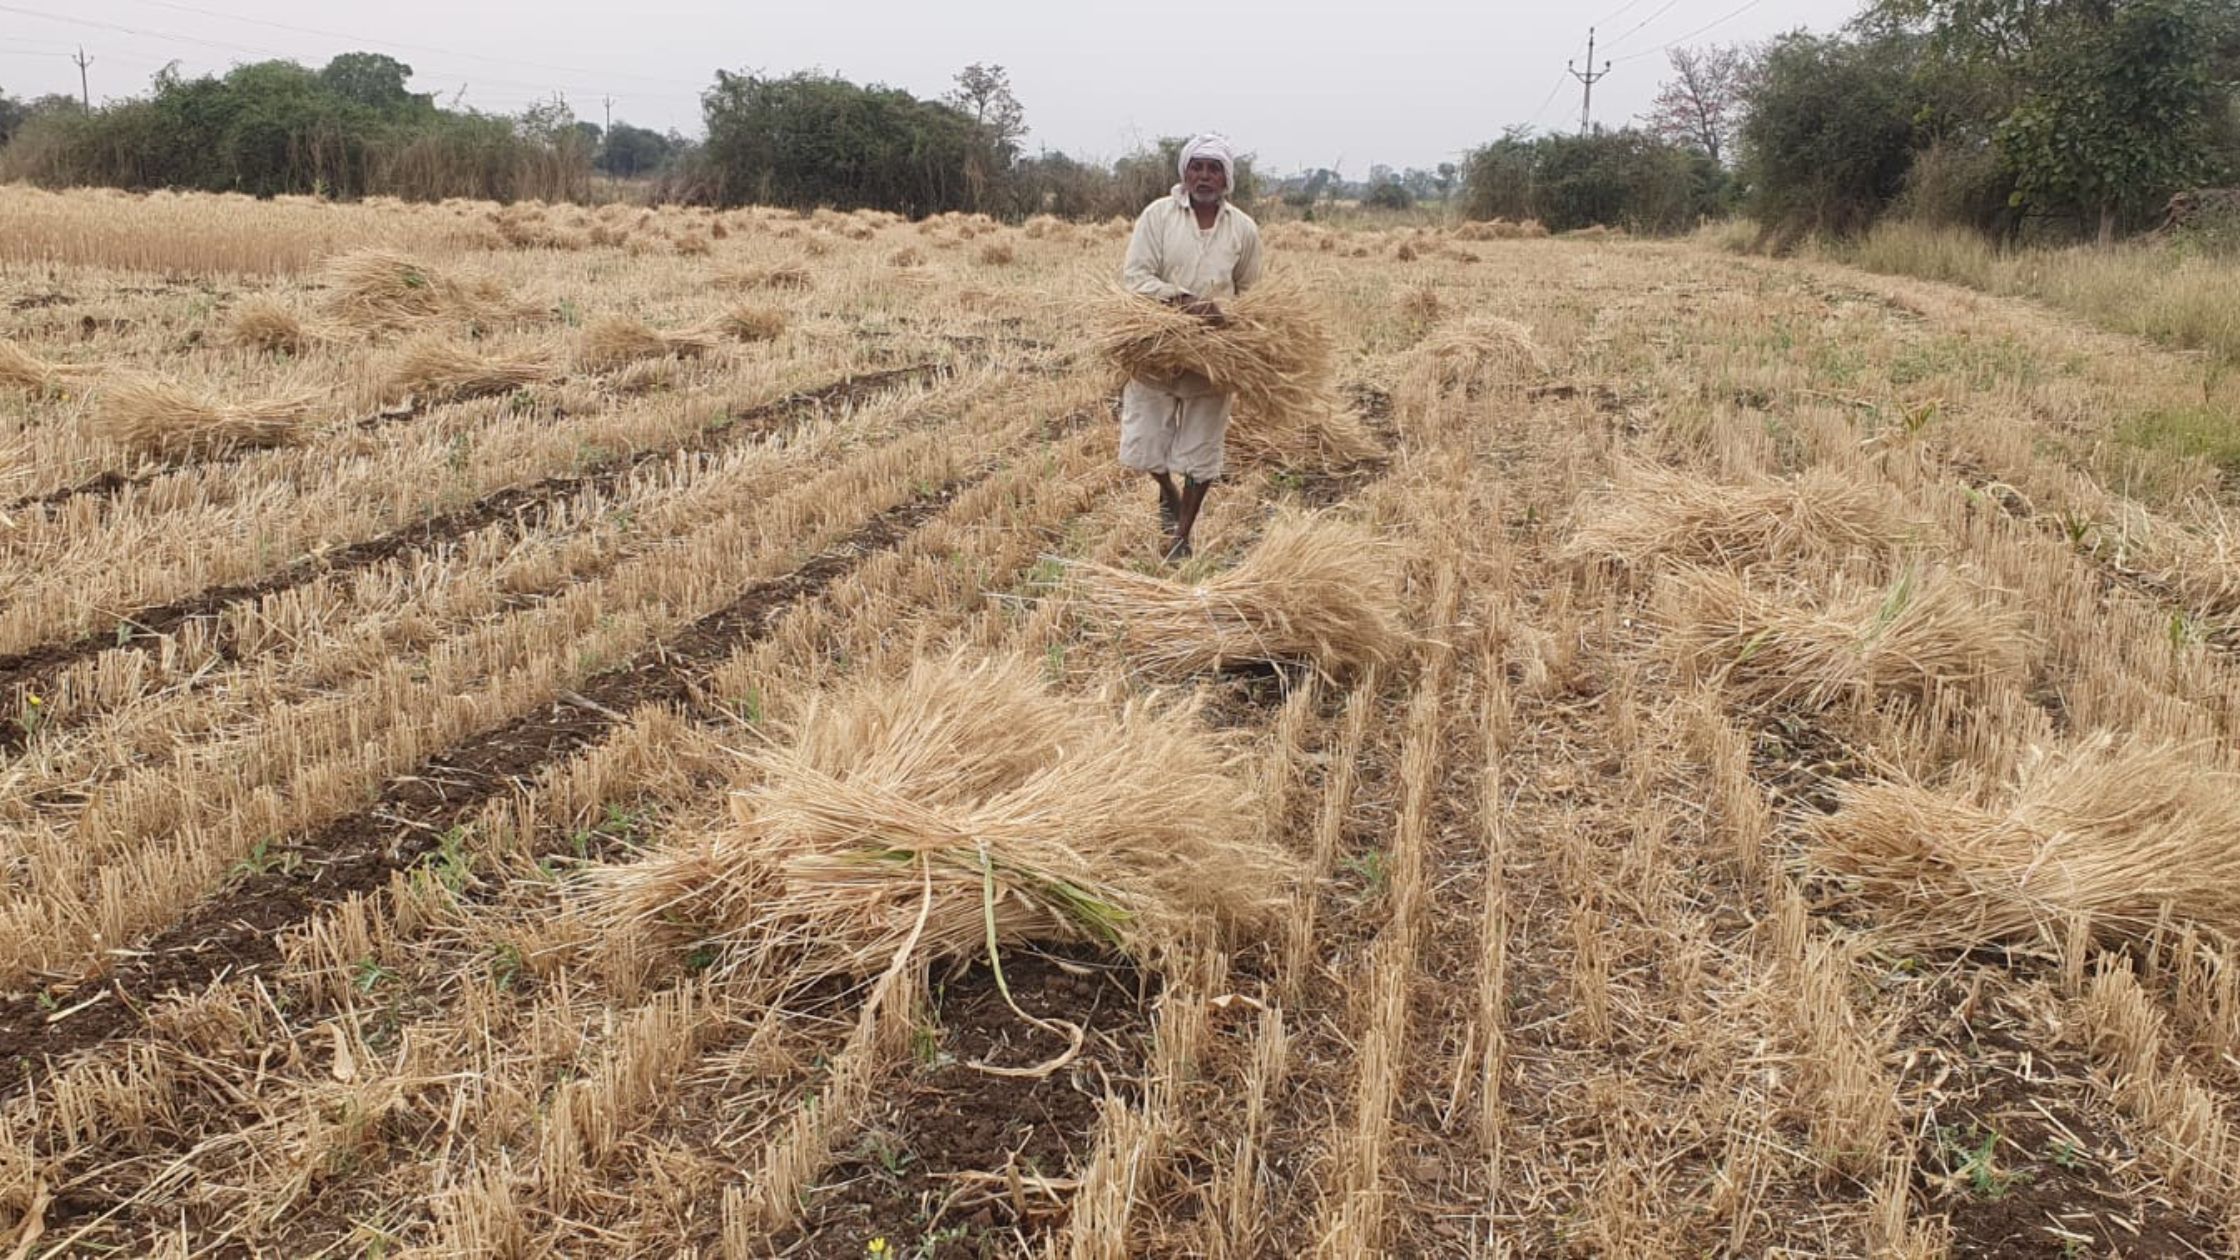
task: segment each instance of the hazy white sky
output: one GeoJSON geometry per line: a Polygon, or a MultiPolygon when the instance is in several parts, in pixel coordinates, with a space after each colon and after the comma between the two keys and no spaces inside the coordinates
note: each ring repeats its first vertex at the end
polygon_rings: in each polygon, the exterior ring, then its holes
{"type": "Polygon", "coordinates": [[[1545,130],[1577,127],[1581,85],[1563,72],[1567,58],[1583,58],[1587,26],[1600,25],[1596,60],[1616,63],[1595,91],[1595,119],[1615,126],[1644,109],[1666,69],[1663,45],[1756,39],[1800,26],[1829,31],[1853,15],[1859,0],[1585,0],[1581,5],[1374,0],[1343,4],[1274,0],[1041,3],[1034,0],[800,0],[796,4],[688,4],[667,0],[383,0],[0,0],[0,88],[16,96],[79,90],[73,51],[84,45],[95,99],[141,92],[156,69],[175,58],[188,73],[221,71],[235,62],[282,55],[316,66],[340,50],[386,51],[415,67],[415,89],[505,112],[560,90],[580,117],[599,122],[606,95],[618,120],[699,134],[698,94],[718,67],[784,73],[808,67],[937,96],[961,66],[979,60],[1007,66],[1031,128],[1028,144],[1111,158],[1143,139],[1209,128],[1225,131],[1272,171],[1331,164],[1356,178],[1374,162],[1431,167],[1528,120],[1545,130]]]}

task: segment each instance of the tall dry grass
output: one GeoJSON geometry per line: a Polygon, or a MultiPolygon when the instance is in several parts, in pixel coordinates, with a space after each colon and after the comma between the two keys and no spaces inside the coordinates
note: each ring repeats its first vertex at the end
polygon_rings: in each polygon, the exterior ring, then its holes
{"type": "Polygon", "coordinates": [[[2044,301],[2113,331],[2137,335],[2182,348],[2205,351],[2240,363],[2240,259],[2179,251],[2164,245],[2143,242],[2110,247],[2002,250],[1975,232],[1887,220],[1856,245],[1838,252],[1837,257],[1869,270],[1954,283],[1989,293],[2044,301]]]}

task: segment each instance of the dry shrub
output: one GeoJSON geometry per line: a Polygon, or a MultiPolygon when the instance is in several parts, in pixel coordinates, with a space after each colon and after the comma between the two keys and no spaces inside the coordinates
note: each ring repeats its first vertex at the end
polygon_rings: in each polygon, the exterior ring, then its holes
{"type": "Polygon", "coordinates": [[[290,445],[301,440],[315,398],[306,393],[239,404],[216,403],[172,384],[132,374],[104,385],[88,423],[93,435],[138,453],[170,457],[216,454],[232,450],[290,445]]]}
{"type": "Polygon", "coordinates": [[[1819,609],[1753,590],[1733,574],[1697,569],[1677,576],[1670,591],[1668,648],[1699,675],[1720,675],[1739,698],[1762,705],[1794,701],[1815,708],[1901,696],[1926,704],[1945,694],[1979,695],[2024,681],[2038,649],[2023,616],[2011,609],[1989,607],[1961,577],[1942,568],[1904,573],[1893,585],[1819,609]]]}
{"type": "Polygon", "coordinates": [[[385,392],[392,397],[412,395],[446,402],[507,393],[556,375],[551,355],[543,350],[512,356],[485,355],[458,341],[425,335],[401,347],[387,375],[385,392]]]}
{"type": "Polygon", "coordinates": [[[323,338],[323,333],[313,325],[308,325],[287,305],[267,295],[257,295],[244,300],[229,316],[223,337],[227,344],[242,348],[299,355],[323,338]]]}
{"type": "Polygon", "coordinates": [[[1581,498],[1581,514],[1559,555],[1568,562],[1598,561],[1641,568],[1668,560],[1738,567],[1811,558],[1832,559],[1860,553],[1879,555],[1891,553],[1912,528],[1882,483],[1817,467],[1794,479],[1735,486],[1632,460],[1621,464],[1608,491],[1581,498]]]}
{"type": "Polygon", "coordinates": [[[789,739],[745,754],[747,786],[733,794],[734,827],[592,875],[587,911],[608,923],[639,925],[659,936],[726,947],[718,968],[784,989],[884,971],[915,937],[918,957],[930,962],[980,956],[990,949],[988,915],[998,946],[1040,940],[1105,942],[1147,957],[1210,926],[1238,934],[1266,928],[1297,872],[1291,857],[1255,837],[1250,798],[1233,759],[1184,712],[1157,712],[1139,699],[1120,709],[1047,691],[1030,661],[1009,657],[968,664],[959,658],[918,662],[905,678],[862,680],[812,704],[789,739]]]}
{"type": "Polygon", "coordinates": [[[2240,775],[2207,767],[2184,747],[2100,734],[2038,760],[1990,802],[1898,783],[1846,788],[1839,809],[1809,827],[1808,861],[1856,903],[1887,916],[1895,933],[1934,947],[1969,948],[1995,942],[2062,943],[2082,920],[2099,939],[2144,936],[2166,920],[2209,928],[2229,940],[2240,941],[2240,775]]]}
{"type": "Polygon", "coordinates": [[[990,241],[980,248],[977,255],[979,263],[994,266],[1006,266],[1015,262],[1017,257],[1016,250],[1008,241],[990,241]]]}
{"type": "Polygon", "coordinates": [[[1238,565],[1198,583],[1188,584],[1086,562],[1074,566],[1071,585],[1091,621],[1104,627],[1130,661],[1158,675],[1178,677],[1247,664],[1306,665],[1340,681],[1371,666],[1392,664],[1404,655],[1403,611],[1391,549],[1368,530],[1324,516],[1280,514],[1238,565]]]}
{"type": "Polygon", "coordinates": [[[787,315],[775,309],[740,304],[715,317],[701,327],[706,331],[740,342],[757,342],[773,340],[782,334],[787,324],[787,315]]]}
{"type": "Polygon", "coordinates": [[[504,286],[492,277],[456,278],[443,273],[414,258],[386,250],[366,248],[330,259],[322,274],[329,290],[325,300],[326,314],[341,323],[358,329],[395,329],[437,319],[470,319],[511,313],[504,286]]]}
{"type": "Polygon", "coordinates": [[[1544,377],[1548,371],[1547,358],[1526,326],[1516,321],[1488,315],[1472,315],[1461,321],[1441,328],[1421,342],[1418,348],[1419,361],[1429,366],[1442,385],[1480,387],[1520,385],[1544,377]]]}
{"type": "Polygon", "coordinates": [[[1155,382],[1195,374],[1234,395],[1241,410],[1259,417],[1307,407],[1328,390],[1333,374],[1336,347],[1320,297],[1304,282],[1292,276],[1264,282],[1224,305],[1225,320],[1217,326],[1175,307],[1114,287],[1094,311],[1092,334],[1103,357],[1126,374],[1155,382]]]}
{"type": "Polygon", "coordinates": [[[705,329],[674,331],[658,330],[631,316],[615,313],[596,318],[585,327],[579,343],[576,358],[580,366],[593,371],[608,370],[643,360],[670,357],[697,357],[715,348],[716,335],[705,329]]]}
{"type": "Polygon", "coordinates": [[[0,385],[33,392],[43,392],[62,388],[73,381],[87,379],[96,374],[98,369],[85,365],[55,363],[36,356],[11,340],[0,340],[0,385]]]}
{"type": "Polygon", "coordinates": [[[777,266],[719,273],[715,283],[725,287],[745,289],[786,289],[805,290],[813,286],[814,276],[810,269],[797,263],[777,266]]]}

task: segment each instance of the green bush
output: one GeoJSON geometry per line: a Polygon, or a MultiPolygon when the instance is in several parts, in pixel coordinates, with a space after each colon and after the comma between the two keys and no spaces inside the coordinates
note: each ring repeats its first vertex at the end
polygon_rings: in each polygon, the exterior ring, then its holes
{"type": "Polygon", "coordinates": [[[1727,189],[1726,175],[1708,157],[1630,127],[1622,130],[1529,138],[1515,133],[1471,153],[1465,168],[1464,213],[1473,219],[1537,219],[1554,232],[1596,225],[1616,227],[1639,234],[1670,234],[1693,230],[1703,218],[1722,212],[1727,189]]]}

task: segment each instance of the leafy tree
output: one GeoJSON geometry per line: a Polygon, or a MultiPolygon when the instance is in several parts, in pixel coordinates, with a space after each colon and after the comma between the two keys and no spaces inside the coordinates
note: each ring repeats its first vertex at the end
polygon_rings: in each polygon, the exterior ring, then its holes
{"type": "Polygon", "coordinates": [[[804,72],[777,79],[718,71],[716,84],[702,95],[707,134],[703,152],[715,198],[726,206],[750,202],[808,208],[821,205],[877,208],[914,216],[977,208],[987,189],[973,186],[972,168],[988,161],[985,132],[972,118],[951,106],[878,85],[860,86],[832,76],[804,72]]]}
{"type": "Polygon", "coordinates": [[[1675,76],[1661,84],[1646,121],[1649,131],[1670,143],[1698,147],[1716,163],[1724,164],[1731,155],[1732,139],[1740,124],[1751,61],[1741,46],[1713,44],[1700,49],[1677,47],[1667,53],[1675,76]]]}
{"type": "Polygon", "coordinates": [[[0,145],[4,145],[10,137],[29,115],[30,111],[28,105],[0,90],[0,145]]]}
{"type": "Polygon", "coordinates": [[[627,178],[650,174],[667,162],[675,152],[677,146],[663,134],[624,122],[616,122],[607,132],[596,160],[597,169],[612,175],[627,178]]]}
{"type": "Polygon", "coordinates": [[[1466,170],[1465,212],[1472,218],[1538,219],[1552,230],[1562,231],[1600,224],[1648,234],[1684,231],[1721,207],[1726,177],[1705,154],[1667,142],[1642,130],[1631,129],[1533,137],[1523,129],[1513,129],[1501,139],[1470,154],[1466,170]]]}
{"type": "Polygon", "coordinates": [[[1915,49],[1902,35],[1854,40],[1796,32],[1776,40],[1764,51],[1748,97],[1748,113],[1739,133],[1745,176],[1760,223],[1783,232],[1823,231],[1844,234],[1865,229],[1901,191],[1912,155],[1914,102],[1908,88],[1915,49]]]}
{"type": "Polygon", "coordinates": [[[986,131],[991,148],[1008,159],[1016,154],[1020,142],[1027,133],[1023,106],[1014,95],[1004,66],[974,63],[955,75],[955,88],[943,98],[944,103],[971,117],[975,125],[986,131]]]}
{"type": "Polygon", "coordinates": [[[1388,178],[1383,181],[1374,183],[1362,199],[1364,207],[1388,210],[1408,210],[1415,204],[1415,197],[1398,178],[1388,178]]]}
{"type": "Polygon", "coordinates": [[[414,96],[406,87],[413,72],[410,66],[384,54],[364,52],[346,52],[333,57],[319,72],[319,79],[335,96],[381,114],[392,115],[406,112],[416,105],[429,105],[430,97],[414,96]]]}

